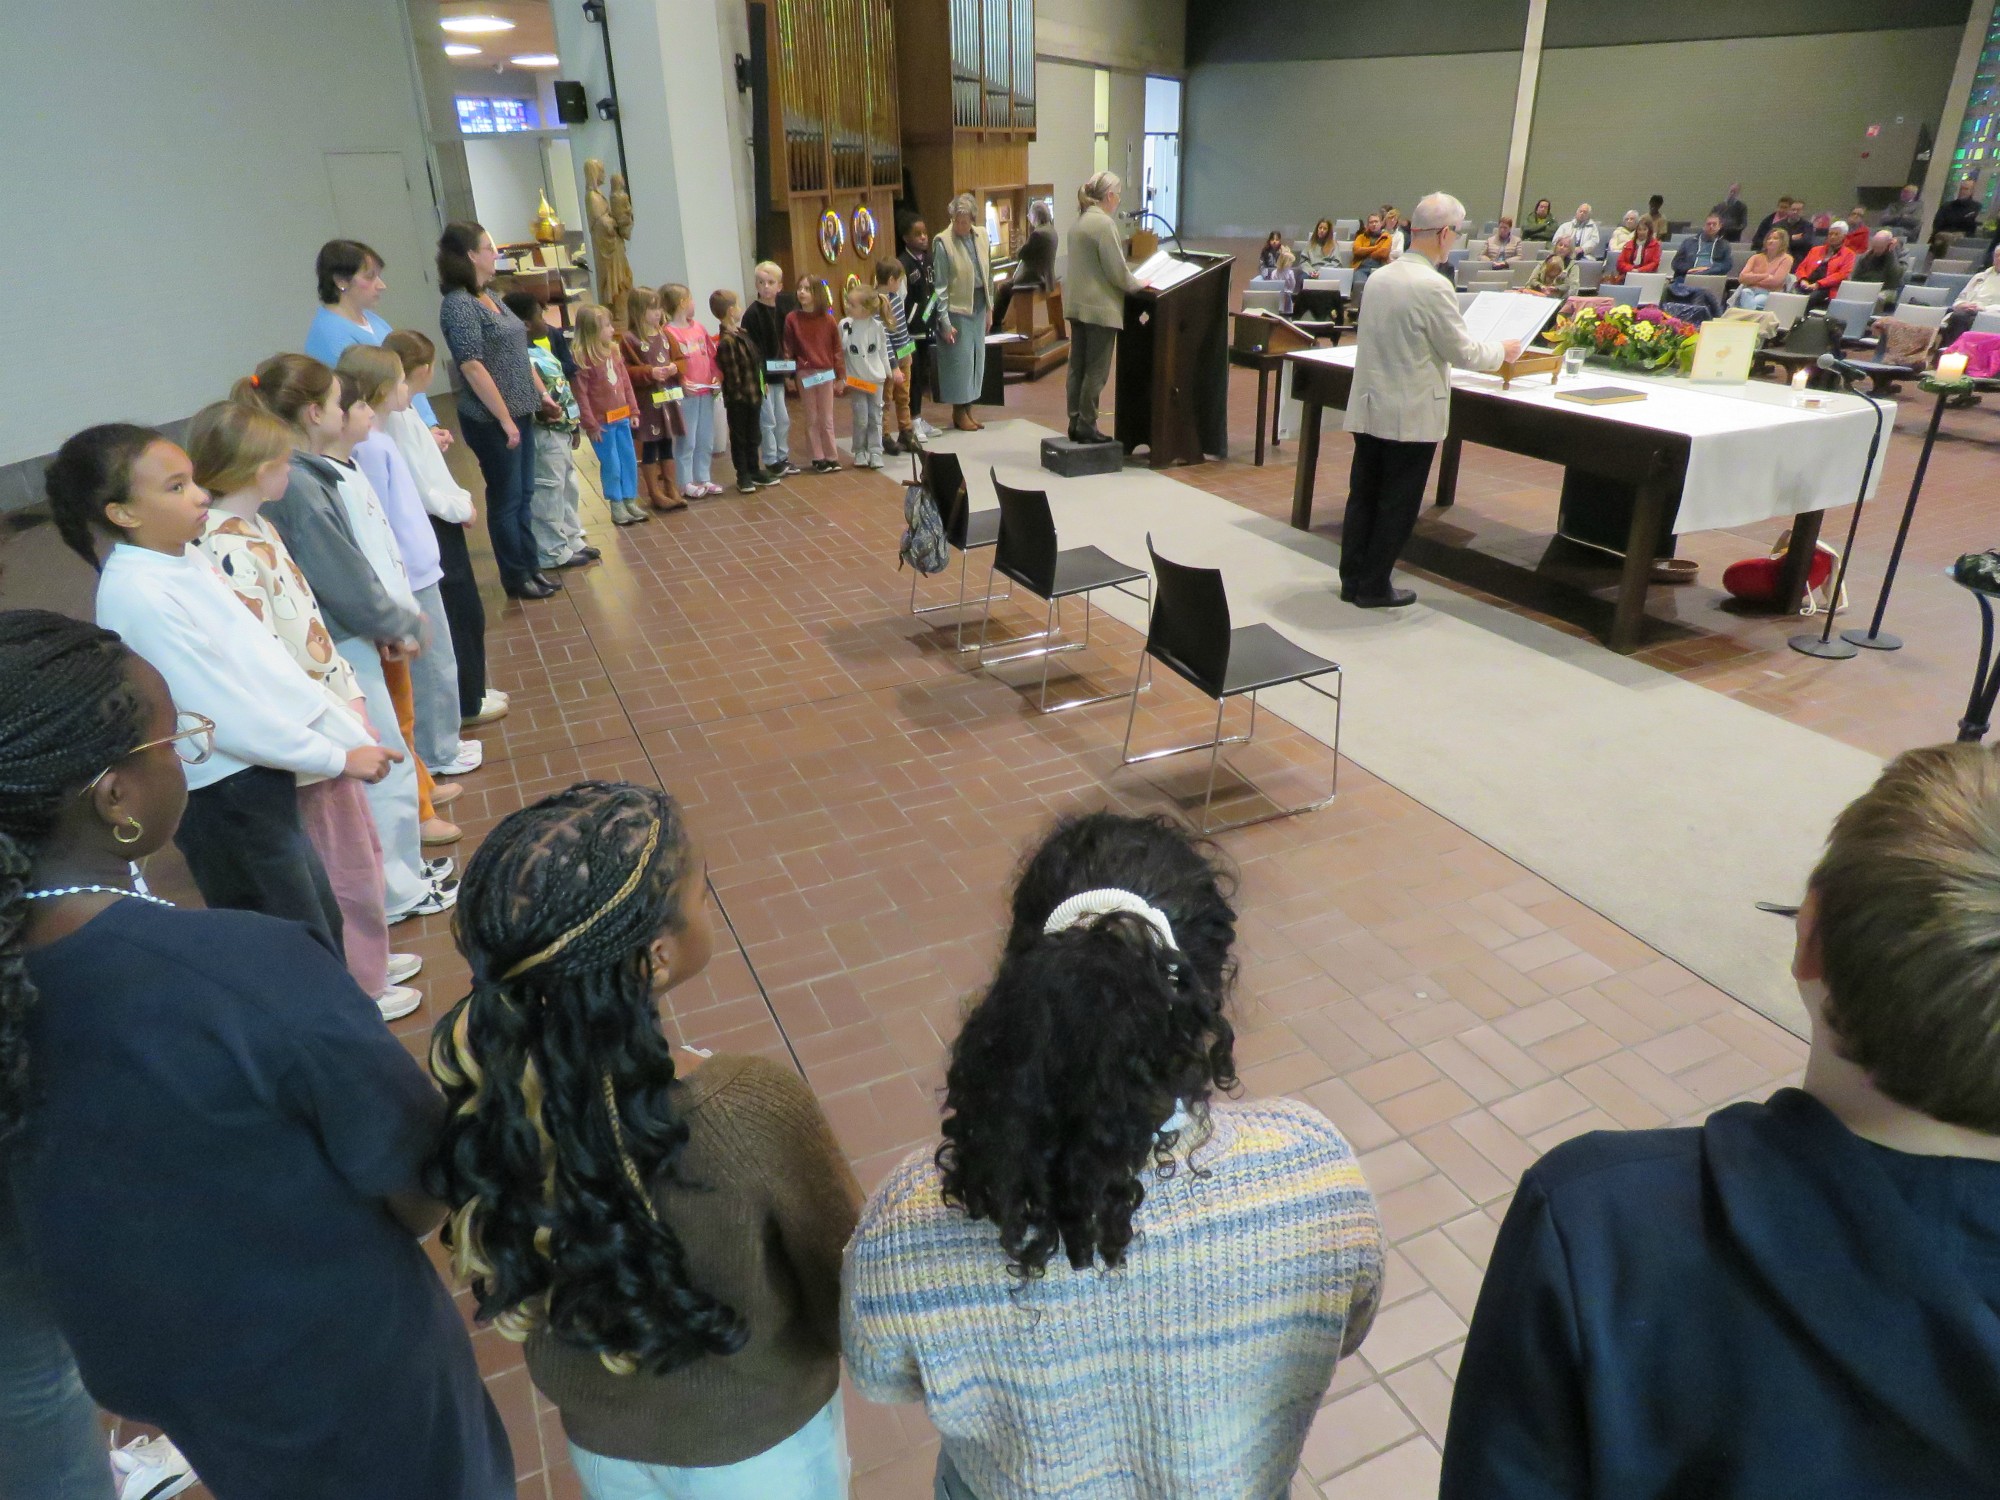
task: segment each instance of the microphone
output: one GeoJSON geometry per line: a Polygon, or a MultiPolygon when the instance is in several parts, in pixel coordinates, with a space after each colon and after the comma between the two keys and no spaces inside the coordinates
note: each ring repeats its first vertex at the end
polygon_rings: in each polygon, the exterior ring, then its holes
{"type": "Polygon", "coordinates": [[[1818,368],[1857,379],[1866,379],[1869,373],[1857,365],[1840,357],[1831,351],[1823,354],[1817,360],[1818,368]]]}

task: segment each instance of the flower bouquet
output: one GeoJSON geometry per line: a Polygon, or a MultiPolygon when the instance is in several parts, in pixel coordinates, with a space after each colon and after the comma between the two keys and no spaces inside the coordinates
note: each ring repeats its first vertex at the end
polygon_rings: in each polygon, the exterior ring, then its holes
{"type": "Polygon", "coordinates": [[[1573,317],[1557,319],[1547,337],[1559,349],[1579,348],[1616,368],[1645,373],[1685,372],[1692,364],[1697,327],[1667,314],[1657,307],[1632,308],[1620,305],[1601,312],[1591,307],[1578,310],[1573,317]]]}

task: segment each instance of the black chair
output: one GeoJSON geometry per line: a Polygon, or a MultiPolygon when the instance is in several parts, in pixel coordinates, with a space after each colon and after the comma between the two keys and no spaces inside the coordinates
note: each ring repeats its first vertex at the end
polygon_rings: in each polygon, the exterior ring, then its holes
{"type": "MultiPolygon", "coordinates": [[[[996,546],[999,533],[1000,510],[970,511],[968,488],[958,456],[951,452],[922,450],[920,478],[937,509],[948,545],[960,552],[961,563],[957,601],[920,606],[916,602],[919,575],[913,570],[910,613],[919,615],[956,608],[955,646],[960,653],[977,649],[963,642],[964,608],[970,551],[996,546]]],[[[1000,597],[1011,598],[1011,591],[1000,597]]]]}
{"type": "Polygon", "coordinates": [[[1112,693],[1074,700],[1051,707],[1047,702],[1049,658],[1058,653],[1088,648],[1092,614],[1089,593],[1100,588],[1114,588],[1151,606],[1151,589],[1148,574],[1120,562],[1093,546],[1060,550],[1047,496],[1043,491],[1019,490],[1001,483],[994,474],[993,485],[1000,502],[1000,527],[980,632],[977,666],[983,668],[1039,656],[1044,661],[1038,708],[1046,714],[1116,699],[1120,694],[1112,693]],[[1037,635],[1019,638],[1044,640],[1043,646],[990,659],[985,652],[991,609],[993,576],[1003,576],[1049,603],[1045,628],[1037,635]],[[1082,642],[1060,640],[1060,600],[1082,594],[1086,608],[1085,632],[1082,642]],[[1144,595],[1133,593],[1126,584],[1146,584],[1144,595]]]}
{"type": "Polygon", "coordinates": [[[1337,795],[1342,668],[1298,646],[1267,624],[1233,627],[1221,571],[1176,563],[1157,554],[1149,532],[1146,543],[1158,583],[1146,644],[1132,691],[1132,704],[1121,759],[1126,766],[1207,748],[1211,755],[1198,829],[1204,836],[1324,807],[1337,795]],[[1209,823],[1221,746],[1249,742],[1255,735],[1258,691],[1296,682],[1331,700],[1335,706],[1333,782],[1327,798],[1215,826],[1209,823]],[[1150,660],[1156,660],[1217,702],[1215,730],[1210,740],[1132,755],[1131,745],[1140,688],[1150,660]],[[1224,738],[1223,715],[1228,698],[1249,694],[1252,706],[1248,731],[1224,738]],[[1337,680],[1331,693],[1313,679],[1331,675],[1337,680]]]}

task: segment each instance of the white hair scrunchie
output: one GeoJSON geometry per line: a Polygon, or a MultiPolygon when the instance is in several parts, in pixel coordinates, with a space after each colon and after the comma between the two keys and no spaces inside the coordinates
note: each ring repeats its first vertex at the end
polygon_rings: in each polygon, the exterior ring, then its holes
{"type": "Polygon", "coordinates": [[[1104,888],[1083,892],[1069,897],[1053,910],[1045,923],[1044,935],[1052,935],[1077,925],[1088,918],[1114,912],[1127,912],[1142,917],[1153,927],[1169,950],[1178,950],[1169,920],[1164,913],[1137,894],[1119,888],[1104,888]]]}

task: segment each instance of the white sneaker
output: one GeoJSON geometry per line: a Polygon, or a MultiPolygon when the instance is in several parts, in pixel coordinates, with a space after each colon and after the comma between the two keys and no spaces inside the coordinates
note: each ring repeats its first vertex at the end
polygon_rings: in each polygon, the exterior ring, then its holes
{"type": "Polygon", "coordinates": [[[421,1006],[423,999],[422,992],[413,987],[402,985],[392,985],[375,999],[384,1021],[393,1021],[410,1015],[421,1006]]]}
{"type": "Polygon", "coordinates": [[[171,1441],[162,1436],[155,1438],[136,1438],[110,1453],[112,1471],[119,1484],[119,1500],[163,1500],[183,1493],[198,1481],[188,1462],[171,1441]]]}
{"type": "Polygon", "coordinates": [[[434,884],[450,877],[455,873],[455,862],[449,855],[428,859],[422,863],[426,880],[434,884]]]}
{"type": "Polygon", "coordinates": [[[387,962],[386,977],[391,984],[399,984],[413,977],[420,972],[423,966],[423,959],[419,955],[407,953],[389,953],[387,962]]]}
{"type": "Polygon", "coordinates": [[[479,768],[483,763],[483,746],[479,740],[461,738],[459,742],[459,753],[455,759],[428,768],[433,776],[450,776],[466,774],[479,768]]]}
{"type": "Polygon", "coordinates": [[[482,707],[493,707],[506,708],[511,704],[511,696],[502,690],[489,688],[485,693],[482,700],[482,707]]]}
{"type": "Polygon", "coordinates": [[[919,417],[914,421],[914,428],[920,438],[928,440],[942,436],[943,432],[923,418],[919,417]]]}

